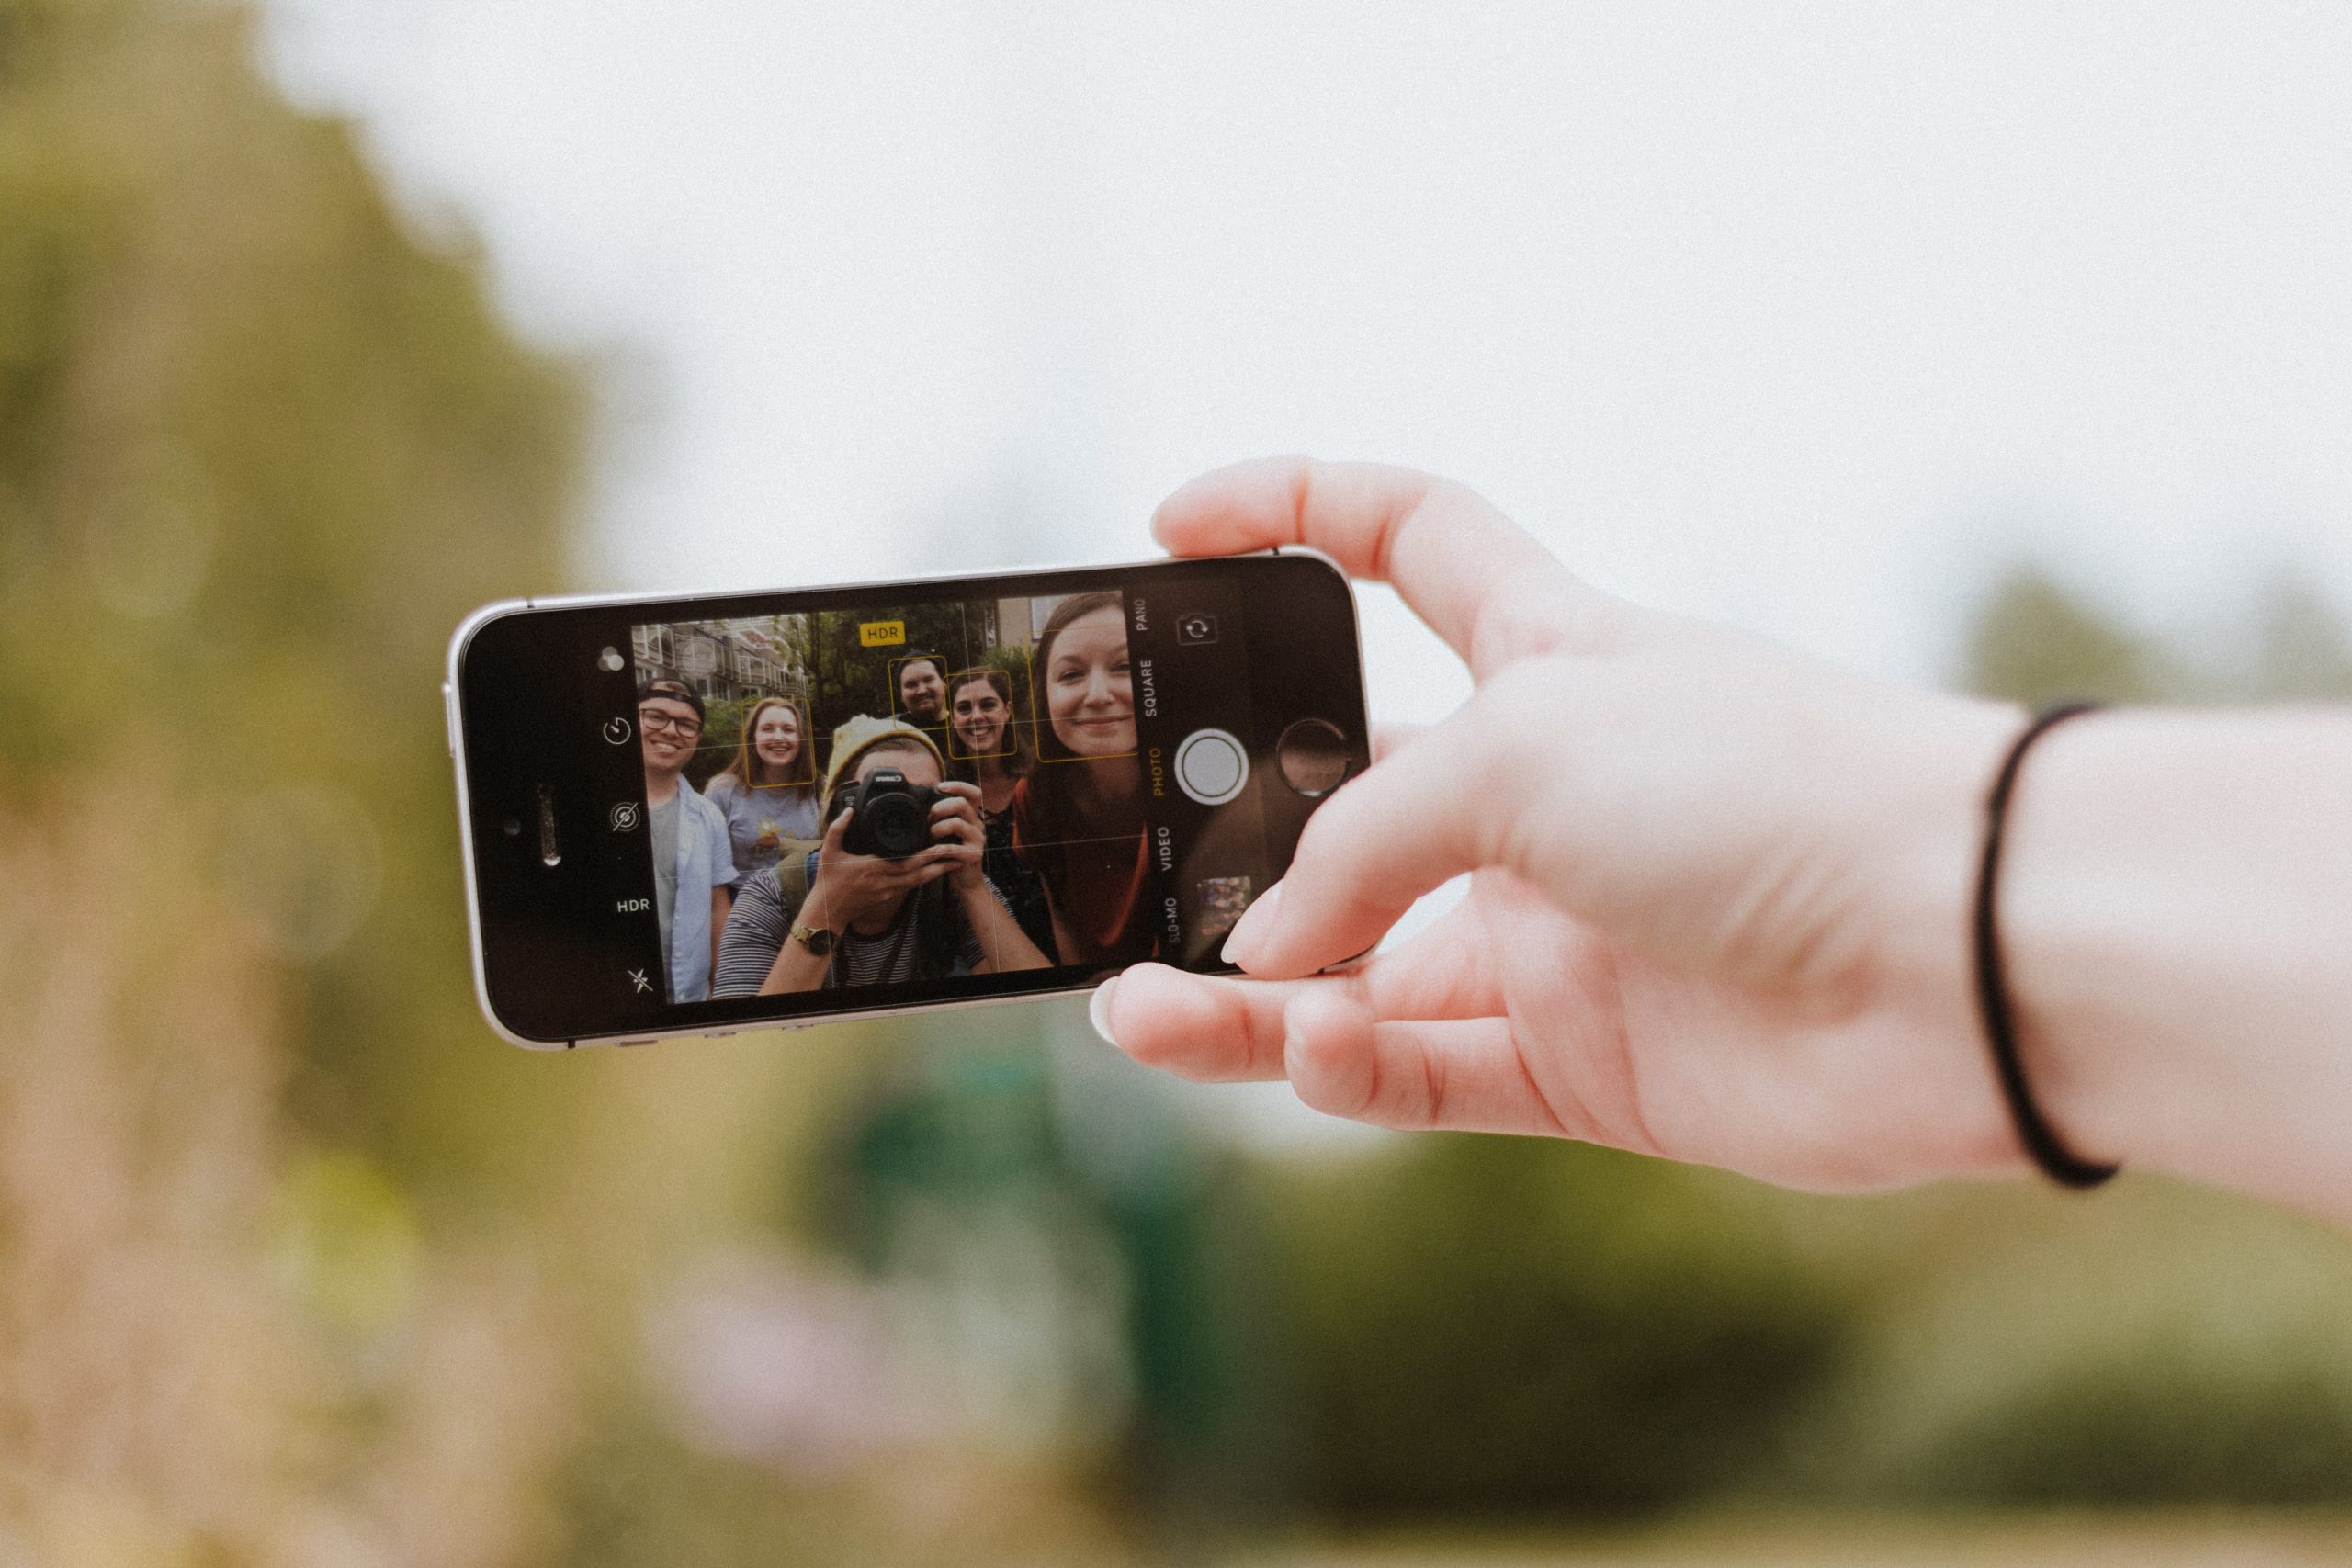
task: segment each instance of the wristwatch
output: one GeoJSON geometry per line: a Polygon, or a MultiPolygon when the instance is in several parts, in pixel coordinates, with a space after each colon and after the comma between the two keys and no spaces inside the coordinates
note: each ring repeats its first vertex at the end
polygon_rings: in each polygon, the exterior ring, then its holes
{"type": "Polygon", "coordinates": [[[795,924],[790,929],[789,935],[792,940],[799,942],[814,955],[823,957],[830,955],[835,944],[835,935],[828,929],[795,924]]]}

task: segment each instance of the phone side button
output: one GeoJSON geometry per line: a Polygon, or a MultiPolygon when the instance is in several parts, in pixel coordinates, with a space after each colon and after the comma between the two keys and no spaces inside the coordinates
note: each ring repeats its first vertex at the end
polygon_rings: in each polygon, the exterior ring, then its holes
{"type": "Polygon", "coordinates": [[[458,725],[454,689],[449,682],[444,682],[442,689],[444,698],[446,736],[450,756],[454,759],[457,741],[458,725]]]}

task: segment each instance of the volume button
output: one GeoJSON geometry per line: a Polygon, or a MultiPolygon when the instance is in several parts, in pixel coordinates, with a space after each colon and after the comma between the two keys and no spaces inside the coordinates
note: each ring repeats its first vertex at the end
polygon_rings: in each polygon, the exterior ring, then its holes
{"type": "Polygon", "coordinates": [[[442,689],[445,711],[445,731],[450,756],[454,760],[457,743],[458,721],[454,687],[445,681],[442,689]]]}

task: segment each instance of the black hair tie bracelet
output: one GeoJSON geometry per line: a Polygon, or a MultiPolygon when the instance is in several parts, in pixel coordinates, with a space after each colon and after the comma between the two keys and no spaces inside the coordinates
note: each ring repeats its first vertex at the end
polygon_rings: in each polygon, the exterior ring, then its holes
{"type": "Polygon", "coordinates": [[[1987,800],[1984,848],[1974,908],[1973,946],[1978,995],[1984,1028],[1991,1046],[2002,1090],[2023,1146],[2041,1171],[2055,1182],[2072,1189],[2086,1189],[2103,1184],[2118,1173],[2120,1166],[2084,1160],[2066,1148],[2034,1100],[2022,1066],[1997,937],[1996,894],[2006,814],[2023,757],[2034,741],[2058,724],[2099,707],[2093,703],[2069,703],[2041,710],[2012,743],[1987,800]]]}

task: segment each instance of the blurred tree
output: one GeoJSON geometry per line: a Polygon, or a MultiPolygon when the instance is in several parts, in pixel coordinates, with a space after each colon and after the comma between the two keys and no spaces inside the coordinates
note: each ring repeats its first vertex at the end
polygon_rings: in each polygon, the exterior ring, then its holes
{"type": "Polygon", "coordinates": [[[2048,572],[2022,565],[2001,577],[1975,614],[1967,637],[1962,683],[1970,690],[2037,707],[2071,698],[2119,703],[2149,701],[2172,682],[2163,651],[2067,592],[2048,572]]]}
{"type": "Polygon", "coordinates": [[[582,479],[588,396],[577,368],[517,340],[495,314],[472,246],[423,241],[389,205],[345,123],[293,112],[254,70],[251,16],[192,0],[0,0],[0,857],[11,913],[0,932],[0,1558],[91,1562],[91,1540],[122,1545],[107,1561],[372,1561],[458,1565],[529,1561],[561,1534],[535,1489],[561,1447],[577,1382],[628,1341],[644,1259],[667,1239],[724,1219],[712,1150],[776,1136],[738,1057],[723,1089],[683,1070],[663,1104],[701,1118],[695,1129],[648,1126],[647,1100],[612,1063],[560,1070],[494,1041],[473,1009],[438,682],[449,628],[479,601],[557,587],[582,479]]]}
{"type": "Polygon", "coordinates": [[[1758,1190],[1712,1173],[1557,1141],[1454,1134],[1419,1138],[1374,1163],[1295,1172],[1278,1189],[1292,1198],[1277,1217],[1284,1287],[1281,1309],[1269,1325],[1299,1401],[1297,1475],[1309,1503],[1341,1517],[1615,1515],[1687,1501],[1720,1488],[1769,1454],[1781,1425],[1831,1370],[1850,1324],[1835,1292],[1761,1221],[1758,1190]]]}
{"type": "Polygon", "coordinates": [[[256,916],[287,956],[306,1070],[296,1093],[320,1133],[364,1140],[416,1179],[447,1179],[514,1145],[517,1063],[487,1050],[470,1009],[436,671],[449,626],[473,604],[559,582],[566,521],[581,491],[584,391],[575,370],[515,341],[490,309],[474,251],[423,244],[388,205],[343,123],[293,114],[253,73],[250,21],[237,11],[164,3],[0,0],[0,763],[17,786],[74,789],[98,774],[135,779],[143,808],[124,832],[192,834],[217,846],[225,893],[256,916]]]}
{"type": "Polygon", "coordinates": [[[50,884],[9,891],[33,915],[8,933],[0,1094],[11,1158],[0,1191],[0,1292],[7,1300],[0,1464],[43,1556],[89,1517],[119,1518],[182,1562],[194,1540],[228,1561],[304,1551],[303,1529],[341,1529],[390,1561],[492,1562],[531,1553],[546,1521],[528,1494],[557,1438],[560,1360],[530,1282],[487,1258],[528,1190],[490,1181],[552,1116],[523,1114],[528,1084],[472,1014],[437,683],[440,649],[458,615],[480,599],[550,587],[580,488],[585,394],[573,368],[516,341],[493,314],[471,249],[422,243],[389,207],[344,123],[293,113],[256,74],[248,14],[180,0],[0,0],[0,850],[50,884]],[[426,1522],[386,1520],[360,1493],[402,1486],[426,1522]],[[460,1421],[502,1450],[448,1467],[460,1421]]]}
{"type": "Polygon", "coordinates": [[[2352,697],[2352,644],[2333,608],[2309,585],[2292,575],[2282,575],[2270,581],[2259,610],[2256,649],[2246,683],[2246,695],[2270,699],[2342,700],[2352,697]]]}
{"type": "MultiPolygon", "coordinates": [[[[808,1562],[944,1560],[921,1511],[851,1477],[828,1515],[774,1473],[719,1465],[681,1441],[647,1359],[640,1313],[695,1252],[730,1245],[790,1201],[763,1180],[824,1114],[829,1085],[892,1043],[870,1030],[670,1052],[536,1055],[497,1043],[474,1011],[439,681],[451,626],[481,601],[559,588],[585,479],[590,396],[581,367],[522,341],[498,318],[473,244],[421,236],[390,203],[346,123],[294,112],[255,69],[252,15],[198,0],[0,0],[0,1561],[374,1562],[451,1568],[580,1558],[576,1538],[617,1517],[639,1523],[594,1542],[600,1562],[765,1561],[764,1543],[791,1536],[808,1562]],[[616,1454],[637,1459],[559,1489],[548,1478],[616,1454]],[[682,1509],[630,1487],[693,1495],[682,1509]]],[[[1092,1530],[1061,1472],[1043,1466],[977,1555],[1052,1561],[1057,1529],[1092,1530]]]]}

